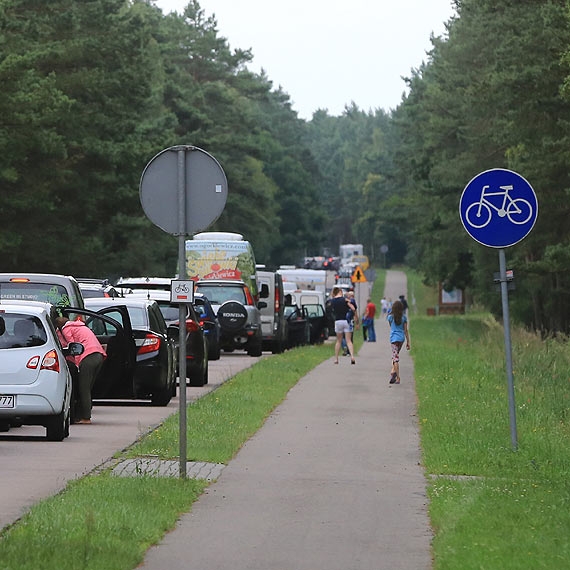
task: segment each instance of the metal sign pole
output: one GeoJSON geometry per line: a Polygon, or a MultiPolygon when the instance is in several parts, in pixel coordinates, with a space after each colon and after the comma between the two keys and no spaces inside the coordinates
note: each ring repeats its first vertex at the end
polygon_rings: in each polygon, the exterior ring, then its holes
{"type": "Polygon", "coordinates": [[[510,422],[511,440],[513,451],[516,451],[518,446],[517,437],[516,414],[513,373],[512,368],[512,355],[508,295],[507,282],[505,249],[499,249],[500,279],[505,343],[507,377],[508,381],[508,393],[510,422]]]}
{"type": "MultiPolygon", "coordinates": [[[[186,387],[186,313],[187,309],[186,304],[180,302],[179,307],[179,464],[180,478],[185,479],[187,475],[187,416],[186,387]]],[[[179,148],[177,152],[178,184],[178,220],[179,236],[178,253],[179,279],[186,280],[185,240],[186,236],[186,185],[185,150],[179,148]]]]}
{"type": "MultiPolygon", "coordinates": [[[[228,192],[226,176],[221,166],[214,157],[203,150],[190,145],[179,145],[165,149],[152,158],[143,171],[139,189],[141,205],[146,215],[152,223],[164,231],[179,238],[179,279],[185,282],[187,276],[185,244],[187,236],[205,229],[218,219],[225,207],[228,192]]],[[[187,454],[186,363],[186,332],[187,296],[182,300],[173,295],[171,290],[171,300],[180,303],[179,312],[179,440],[180,477],[185,478],[187,474],[186,458],[187,454]]]]}

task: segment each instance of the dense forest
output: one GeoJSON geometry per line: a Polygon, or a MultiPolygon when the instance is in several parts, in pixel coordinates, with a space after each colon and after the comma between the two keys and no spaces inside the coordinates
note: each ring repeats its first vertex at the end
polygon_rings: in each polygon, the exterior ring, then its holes
{"type": "Polygon", "coordinates": [[[454,0],[455,12],[444,37],[435,37],[423,64],[406,78],[407,92],[397,109],[366,112],[349,103],[340,117],[319,109],[308,122],[298,117],[285,90],[275,88],[267,75],[250,71],[251,52],[232,48],[196,0],[190,0],[183,15],[165,15],[148,0],[0,0],[0,245],[2,270],[62,272],[85,276],[173,274],[176,260],[175,239],[151,225],[140,208],[138,186],[143,167],[159,150],[177,144],[191,144],[207,150],[221,162],[229,182],[229,197],[225,212],[212,229],[242,232],[253,243],[259,262],[284,263],[351,241],[364,242],[368,255],[378,261],[380,245],[389,245],[389,263],[405,262],[421,271],[428,282],[466,288],[471,299],[498,311],[499,299],[491,279],[498,266],[497,251],[477,244],[465,232],[458,216],[458,202],[464,186],[480,171],[505,167],[520,173],[533,185],[539,200],[539,220],[529,237],[507,251],[507,264],[515,273],[516,289],[510,298],[513,317],[539,330],[570,332],[570,233],[568,229],[570,182],[570,16],[565,0],[454,0]]]}

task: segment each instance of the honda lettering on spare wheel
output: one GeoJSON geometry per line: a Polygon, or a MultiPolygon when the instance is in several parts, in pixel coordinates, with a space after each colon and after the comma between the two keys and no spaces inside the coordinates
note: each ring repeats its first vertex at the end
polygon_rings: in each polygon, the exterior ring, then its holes
{"type": "Polygon", "coordinates": [[[228,301],[221,305],[218,311],[217,317],[222,328],[228,330],[238,330],[244,327],[247,321],[248,315],[246,309],[241,303],[234,301],[228,301]]]}

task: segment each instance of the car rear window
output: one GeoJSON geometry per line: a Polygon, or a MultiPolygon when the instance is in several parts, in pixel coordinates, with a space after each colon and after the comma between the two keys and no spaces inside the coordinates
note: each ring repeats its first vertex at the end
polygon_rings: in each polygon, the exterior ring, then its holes
{"type": "Polygon", "coordinates": [[[247,304],[245,292],[243,287],[238,285],[215,285],[201,284],[196,287],[196,292],[202,294],[214,305],[220,305],[230,300],[237,301],[243,304],[247,304]]]}
{"type": "Polygon", "coordinates": [[[95,298],[108,297],[108,296],[103,288],[91,288],[87,289],[80,287],[81,291],[82,294],[85,299],[88,298],[95,298]]]}
{"type": "Polygon", "coordinates": [[[178,305],[172,305],[167,302],[158,302],[159,308],[166,322],[173,321],[177,321],[179,318],[179,309],[178,305]]]}
{"type": "Polygon", "coordinates": [[[0,299],[9,300],[22,300],[46,302],[59,306],[71,306],[68,292],[64,286],[55,284],[31,282],[2,282],[0,285],[0,299]]]}
{"type": "Polygon", "coordinates": [[[137,307],[127,306],[128,313],[131,321],[132,327],[135,328],[141,327],[144,328],[148,326],[147,312],[145,308],[141,307],[137,307]]]}
{"type": "Polygon", "coordinates": [[[0,335],[0,349],[24,348],[44,345],[47,341],[47,334],[43,324],[39,318],[35,316],[26,314],[2,312],[0,316],[2,323],[0,323],[0,331],[4,331],[0,335]]]}

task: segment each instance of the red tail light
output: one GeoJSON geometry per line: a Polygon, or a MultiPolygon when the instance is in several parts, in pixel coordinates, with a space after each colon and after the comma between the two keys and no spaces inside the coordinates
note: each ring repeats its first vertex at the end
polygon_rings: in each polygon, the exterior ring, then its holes
{"type": "Polygon", "coordinates": [[[160,346],[161,339],[157,336],[149,333],[146,336],[142,344],[138,350],[138,354],[143,354],[153,352],[159,350],[160,346]]]}
{"type": "Polygon", "coordinates": [[[245,292],[248,306],[249,305],[253,305],[254,303],[254,302],[248,287],[245,287],[245,292]]]}
{"type": "Polygon", "coordinates": [[[28,362],[26,366],[31,369],[35,369],[38,367],[40,358],[39,356],[33,356],[28,362]]]}
{"type": "Polygon", "coordinates": [[[277,287],[275,287],[275,311],[276,313],[279,311],[280,303],[279,288],[277,287]]]}
{"type": "Polygon", "coordinates": [[[191,319],[187,319],[186,322],[186,331],[190,333],[195,332],[199,330],[199,325],[195,321],[191,319]]]}
{"type": "Polygon", "coordinates": [[[42,360],[41,369],[50,370],[54,371],[59,372],[59,362],[57,354],[55,350],[52,350],[47,353],[42,360]]]}

